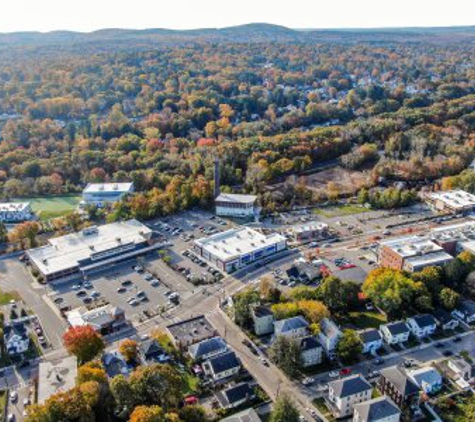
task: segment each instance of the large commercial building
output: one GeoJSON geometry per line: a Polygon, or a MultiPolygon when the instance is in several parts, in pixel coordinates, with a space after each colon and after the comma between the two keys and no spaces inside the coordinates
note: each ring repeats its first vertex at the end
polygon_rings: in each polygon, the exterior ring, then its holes
{"type": "Polygon", "coordinates": [[[50,239],[48,245],[26,251],[33,267],[44,277],[45,281],[52,281],[75,275],[84,275],[114,264],[123,261],[145,254],[164,245],[155,244],[151,241],[153,231],[135,219],[122,222],[117,222],[105,225],[89,227],[77,233],[50,239]]]}
{"type": "Polygon", "coordinates": [[[474,211],[475,207],[475,195],[462,190],[453,190],[451,191],[444,191],[429,193],[426,198],[426,201],[429,206],[436,211],[455,214],[466,214],[474,211]]]}
{"type": "Polygon", "coordinates": [[[232,272],[247,265],[274,254],[287,248],[286,238],[278,234],[265,235],[255,230],[245,227],[236,229],[232,229],[206,238],[195,240],[195,249],[199,255],[220,269],[228,272],[232,272]]]}
{"type": "Polygon", "coordinates": [[[446,252],[443,248],[432,240],[415,236],[410,236],[384,241],[379,244],[379,254],[378,258],[380,266],[400,270],[404,270],[412,272],[419,271],[428,266],[438,266],[445,265],[454,258],[446,252]]]}
{"type": "Polygon", "coordinates": [[[13,223],[25,221],[29,220],[33,217],[33,213],[29,202],[23,202],[21,203],[0,203],[0,222],[13,223]]]}
{"type": "Polygon", "coordinates": [[[434,242],[443,247],[445,251],[454,256],[462,251],[467,250],[475,254],[475,221],[468,221],[463,223],[441,227],[431,230],[430,237],[434,242]]]}
{"type": "Polygon", "coordinates": [[[109,304],[93,309],[88,309],[85,307],[81,307],[73,310],[67,313],[67,319],[69,324],[74,327],[89,325],[96,331],[104,335],[106,335],[118,331],[124,327],[127,323],[124,310],[118,307],[117,308],[109,304]]]}
{"type": "Polygon", "coordinates": [[[111,204],[118,201],[128,194],[130,194],[134,191],[134,187],[133,183],[89,183],[83,191],[83,201],[81,202],[81,206],[90,205],[94,205],[101,207],[111,204]]]}
{"type": "Polygon", "coordinates": [[[43,404],[53,395],[60,393],[64,393],[70,390],[76,386],[77,368],[78,364],[76,356],[70,356],[62,359],[46,360],[39,363],[38,388],[38,403],[43,404]]]}
{"type": "Polygon", "coordinates": [[[218,216],[222,216],[244,218],[253,218],[258,215],[258,208],[256,205],[257,198],[255,195],[233,194],[222,193],[215,199],[216,213],[218,216]]]}

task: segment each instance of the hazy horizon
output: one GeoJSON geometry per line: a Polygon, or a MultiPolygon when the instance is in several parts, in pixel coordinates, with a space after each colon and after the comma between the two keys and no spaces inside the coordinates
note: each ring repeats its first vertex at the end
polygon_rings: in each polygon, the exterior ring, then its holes
{"type": "Polygon", "coordinates": [[[318,2],[314,0],[295,0],[291,5],[267,0],[259,1],[243,0],[233,8],[232,4],[223,9],[223,3],[216,0],[203,0],[199,3],[191,0],[175,0],[171,3],[161,4],[154,0],[136,0],[132,3],[123,4],[110,0],[84,0],[75,4],[58,0],[18,0],[17,2],[4,5],[0,17],[0,33],[37,31],[44,32],[68,30],[69,31],[90,32],[103,29],[141,29],[162,28],[178,30],[227,27],[252,23],[268,23],[301,30],[320,29],[376,29],[473,26],[475,21],[471,12],[475,12],[475,5],[468,0],[453,0],[448,6],[447,2],[423,0],[401,0],[397,3],[383,5],[377,0],[342,0],[338,2],[318,2]]]}

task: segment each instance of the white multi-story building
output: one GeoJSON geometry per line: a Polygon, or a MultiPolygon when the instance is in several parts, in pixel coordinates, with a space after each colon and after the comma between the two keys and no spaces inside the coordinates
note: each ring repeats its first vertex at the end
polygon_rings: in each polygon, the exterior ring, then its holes
{"type": "Polygon", "coordinates": [[[331,405],[332,412],[338,419],[352,415],[354,410],[355,405],[370,400],[372,395],[373,387],[364,377],[358,374],[328,383],[329,389],[329,394],[328,398],[331,405]]]}
{"type": "Polygon", "coordinates": [[[407,342],[409,340],[410,330],[406,323],[400,321],[392,323],[385,324],[380,326],[380,330],[387,344],[398,344],[407,342]]]}
{"type": "Polygon", "coordinates": [[[240,227],[242,228],[232,229],[216,234],[209,237],[196,240],[194,244],[195,251],[203,258],[213,264],[218,268],[229,273],[270,256],[287,248],[286,238],[278,234],[266,235],[247,227],[240,227]]]}
{"type": "Polygon", "coordinates": [[[437,322],[433,316],[428,314],[419,314],[421,315],[416,315],[407,319],[407,324],[413,335],[419,338],[427,337],[434,334],[437,328],[437,322]]]}
{"type": "Polygon", "coordinates": [[[335,350],[337,345],[343,334],[337,325],[331,320],[325,317],[320,324],[320,331],[318,335],[319,340],[323,347],[328,357],[332,359],[336,357],[335,350]]]}
{"type": "Polygon", "coordinates": [[[132,193],[134,191],[134,187],[133,183],[89,183],[83,191],[83,200],[80,205],[84,207],[86,205],[94,205],[101,207],[117,202],[125,196],[132,193]]]}
{"type": "Polygon", "coordinates": [[[21,203],[0,203],[0,222],[10,223],[20,222],[29,220],[33,217],[33,213],[29,202],[23,202],[21,203]]]}
{"type": "Polygon", "coordinates": [[[380,397],[358,404],[354,406],[354,413],[353,422],[399,422],[400,420],[401,412],[397,406],[387,397],[380,397]]]}
{"type": "Polygon", "coordinates": [[[459,214],[466,214],[474,211],[475,207],[475,195],[462,190],[453,190],[447,191],[434,192],[427,195],[426,200],[429,206],[434,210],[448,213],[459,214]]]}
{"type": "Polygon", "coordinates": [[[215,200],[216,211],[216,215],[220,216],[244,218],[253,218],[258,215],[259,210],[257,206],[256,207],[257,196],[253,195],[221,193],[215,200]]]}

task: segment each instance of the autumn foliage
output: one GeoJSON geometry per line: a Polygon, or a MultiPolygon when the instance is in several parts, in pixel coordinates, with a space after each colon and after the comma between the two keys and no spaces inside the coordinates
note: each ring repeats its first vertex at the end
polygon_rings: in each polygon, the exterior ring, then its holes
{"type": "Polygon", "coordinates": [[[88,362],[94,358],[104,350],[105,345],[101,335],[94,330],[91,326],[86,325],[84,326],[70,327],[63,336],[63,342],[65,347],[70,354],[75,355],[80,363],[88,362]]]}

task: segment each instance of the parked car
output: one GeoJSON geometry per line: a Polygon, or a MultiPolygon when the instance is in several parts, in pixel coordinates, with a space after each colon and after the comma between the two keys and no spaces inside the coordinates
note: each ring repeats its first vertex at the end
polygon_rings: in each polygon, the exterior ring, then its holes
{"type": "Polygon", "coordinates": [[[17,391],[13,390],[11,390],[9,395],[10,401],[11,403],[15,403],[18,399],[18,395],[17,391]]]}
{"type": "Polygon", "coordinates": [[[122,286],[117,289],[117,293],[124,293],[128,290],[123,286],[122,286]]]}
{"type": "Polygon", "coordinates": [[[328,374],[330,378],[337,378],[339,375],[340,374],[336,371],[332,371],[328,374]]]}
{"type": "Polygon", "coordinates": [[[340,370],[340,375],[343,376],[349,375],[351,373],[351,369],[349,368],[344,368],[340,370]]]}
{"type": "Polygon", "coordinates": [[[134,283],[130,280],[126,280],[122,282],[121,285],[125,287],[128,286],[132,285],[134,283]]]}

